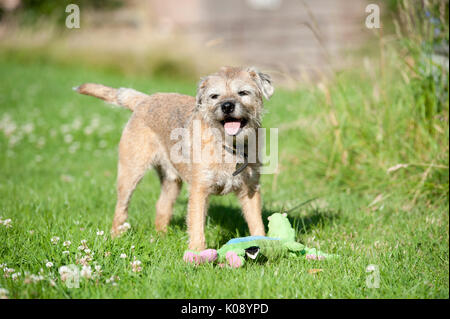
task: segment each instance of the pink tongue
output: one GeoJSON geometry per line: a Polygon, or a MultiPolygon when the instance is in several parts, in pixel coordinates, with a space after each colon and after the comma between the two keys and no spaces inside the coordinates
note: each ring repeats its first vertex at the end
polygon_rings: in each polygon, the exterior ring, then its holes
{"type": "Polygon", "coordinates": [[[225,130],[228,135],[236,135],[238,132],[240,128],[241,123],[238,121],[234,121],[236,122],[226,122],[224,125],[225,130]]]}

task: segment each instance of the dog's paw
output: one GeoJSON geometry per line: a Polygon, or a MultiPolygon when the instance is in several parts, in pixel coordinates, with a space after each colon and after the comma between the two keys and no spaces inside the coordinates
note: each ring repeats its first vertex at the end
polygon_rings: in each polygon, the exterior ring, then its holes
{"type": "Polygon", "coordinates": [[[131,227],[131,225],[127,222],[126,222],[117,227],[113,227],[111,230],[111,236],[112,238],[116,238],[118,237],[129,230],[131,227]]]}

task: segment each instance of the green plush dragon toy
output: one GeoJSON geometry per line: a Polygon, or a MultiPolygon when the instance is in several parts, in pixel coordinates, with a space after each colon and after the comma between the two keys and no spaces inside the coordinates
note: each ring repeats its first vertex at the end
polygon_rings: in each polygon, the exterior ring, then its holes
{"type": "Polygon", "coordinates": [[[269,260],[286,257],[291,258],[305,257],[307,259],[314,259],[321,260],[327,258],[336,257],[336,255],[326,254],[313,248],[309,248],[295,241],[295,231],[291,226],[286,214],[275,213],[268,217],[269,223],[269,230],[267,236],[251,236],[232,239],[218,250],[209,249],[199,252],[189,250],[185,252],[183,259],[188,263],[199,264],[210,262],[218,261],[220,266],[228,265],[234,268],[238,268],[244,265],[246,258],[255,259],[259,256],[263,256],[269,260]]]}

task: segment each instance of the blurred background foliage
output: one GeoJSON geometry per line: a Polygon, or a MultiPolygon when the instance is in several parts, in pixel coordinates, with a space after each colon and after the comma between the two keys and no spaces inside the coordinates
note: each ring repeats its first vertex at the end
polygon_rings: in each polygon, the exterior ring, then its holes
{"type": "MultiPolygon", "coordinates": [[[[60,0],[56,1],[46,0],[21,0],[20,2],[12,1],[6,1],[12,3],[11,5],[16,7],[12,11],[16,18],[20,19],[20,22],[26,24],[35,24],[44,17],[48,20],[52,21],[61,25],[65,21],[67,14],[65,11],[66,7],[70,4],[75,3],[79,5],[80,9],[97,10],[112,10],[120,8],[123,4],[123,0],[79,0],[75,1],[67,0],[60,0]]],[[[4,17],[6,11],[4,7],[0,7],[0,17],[4,17]]]]}
{"type": "MultiPolygon", "coordinates": [[[[406,191],[415,203],[419,197],[431,198],[444,196],[447,202],[449,181],[448,168],[449,50],[448,1],[426,0],[388,0],[376,2],[381,6],[382,29],[364,29],[363,18],[360,22],[365,40],[358,49],[339,55],[322,45],[323,54],[331,59],[319,60],[319,64],[328,66],[328,60],[350,56],[355,60],[346,67],[321,69],[313,77],[301,71],[301,79],[288,75],[289,70],[267,68],[279,86],[291,90],[293,98],[284,100],[281,104],[292,105],[298,112],[291,116],[305,116],[306,107],[295,92],[313,92],[314,100],[307,103],[318,106],[323,112],[321,134],[316,136],[313,129],[306,147],[317,152],[301,155],[310,169],[319,175],[325,170],[326,179],[340,188],[357,188],[369,190],[375,185],[386,187],[399,187],[406,191]],[[399,162],[408,166],[408,174],[392,174],[390,179],[386,179],[385,171],[399,162]],[[326,140],[323,145],[315,145],[314,138],[326,140]]],[[[2,17],[3,34],[0,30],[0,56],[25,63],[40,62],[91,68],[124,75],[186,80],[193,84],[200,76],[217,69],[219,65],[243,63],[240,59],[209,46],[191,41],[186,30],[172,31],[170,24],[157,27],[139,28],[149,22],[147,16],[140,20],[136,18],[136,10],[123,17],[128,2],[115,0],[101,1],[73,1],[89,10],[83,14],[81,30],[69,30],[61,26],[66,16],[64,9],[68,1],[36,1],[26,0],[2,17]],[[107,20],[112,20],[119,25],[107,25],[107,20]]],[[[325,27],[310,14],[308,28],[316,29],[316,43],[327,41],[319,31],[325,27]]],[[[270,117],[277,118],[277,112],[273,112],[270,117]]],[[[269,121],[268,125],[279,126],[269,121]]]]}

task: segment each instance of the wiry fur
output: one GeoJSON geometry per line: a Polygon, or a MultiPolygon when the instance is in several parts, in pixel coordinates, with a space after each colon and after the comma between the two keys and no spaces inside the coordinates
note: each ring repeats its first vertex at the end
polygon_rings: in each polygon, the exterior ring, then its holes
{"type": "Polygon", "coordinates": [[[236,118],[245,119],[245,123],[237,137],[254,134],[255,130],[260,127],[263,108],[262,96],[268,99],[273,93],[273,88],[268,75],[259,72],[253,68],[222,67],[220,71],[200,80],[196,97],[171,93],[160,93],[149,95],[130,89],[123,88],[115,89],[98,84],[86,83],[74,89],[80,93],[93,96],[114,104],[123,106],[134,111],[123,132],[119,146],[119,155],[116,209],[111,232],[114,237],[121,232],[121,226],[128,217],[128,206],[132,193],[146,171],[151,167],[156,168],[161,184],[161,193],[156,205],[156,217],[155,222],[157,230],[165,231],[171,218],[173,205],[179,193],[183,180],[190,185],[187,220],[189,236],[189,248],[195,250],[205,249],[204,227],[208,198],[212,194],[225,194],[234,192],[239,198],[251,235],[265,235],[261,215],[261,201],[259,185],[259,162],[251,163],[238,176],[233,176],[239,156],[229,163],[224,160],[224,144],[232,148],[234,143],[227,142],[222,122],[225,116],[221,110],[221,106],[224,101],[233,101],[236,106],[232,114],[236,118]],[[169,156],[171,148],[178,141],[169,139],[171,131],[176,128],[184,128],[189,130],[192,143],[194,121],[200,124],[201,129],[202,151],[207,149],[212,158],[218,158],[222,161],[203,159],[199,162],[192,161],[193,151],[190,152],[191,160],[186,163],[174,163],[169,156]],[[246,95],[241,95],[244,90],[246,95]]]}

